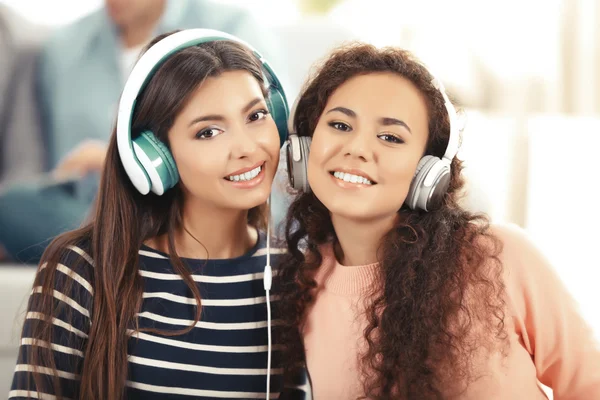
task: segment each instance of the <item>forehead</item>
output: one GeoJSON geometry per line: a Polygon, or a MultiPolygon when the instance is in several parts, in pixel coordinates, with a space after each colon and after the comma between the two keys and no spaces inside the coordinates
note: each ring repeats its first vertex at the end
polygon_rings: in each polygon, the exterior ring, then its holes
{"type": "Polygon", "coordinates": [[[343,106],[351,109],[361,116],[376,116],[412,118],[418,119],[427,118],[427,105],[423,94],[412,82],[398,74],[383,72],[354,76],[338,87],[329,98],[325,111],[332,107],[343,106]]]}
{"type": "Polygon", "coordinates": [[[210,100],[208,104],[222,98],[225,100],[232,97],[244,97],[258,95],[262,96],[262,88],[259,82],[250,72],[243,70],[235,70],[233,71],[227,71],[207,78],[200,84],[197,87],[193,93],[193,97],[197,99],[205,98],[210,100]]]}
{"type": "Polygon", "coordinates": [[[199,116],[195,114],[225,114],[231,112],[238,112],[246,106],[248,102],[256,98],[264,98],[262,86],[252,74],[246,71],[227,71],[216,76],[208,78],[199,85],[190,95],[180,114],[182,115],[193,114],[194,118],[199,116]]]}

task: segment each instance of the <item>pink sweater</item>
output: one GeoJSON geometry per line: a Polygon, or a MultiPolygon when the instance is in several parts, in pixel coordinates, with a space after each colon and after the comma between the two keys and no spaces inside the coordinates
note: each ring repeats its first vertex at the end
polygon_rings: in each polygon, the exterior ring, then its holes
{"type": "MultiPolygon", "coordinates": [[[[504,244],[501,260],[503,264],[507,298],[506,325],[511,346],[505,360],[500,354],[484,356],[475,361],[485,376],[471,384],[460,399],[479,400],[535,400],[547,398],[540,386],[539,382],[553,389],[554,400],[600,400],[600,347],[595,341],[591,330],[578,313],[576,304],[544,258],[532,245],[519,228],[506,226],[493,226],[493,231],[504,244]]],[[[307,317],[304,336],[308,369],[311,377],[314,398],[318,400],[341,399],[353,399],[363,393],[358,366],[359,343],[367,321],[361,314],[361,297],[375,280],[377,264],[350,267],[339,265],[330,248],[325,248],[323,264],[317,276],[318,290],[316,300],[307,317]]]]}

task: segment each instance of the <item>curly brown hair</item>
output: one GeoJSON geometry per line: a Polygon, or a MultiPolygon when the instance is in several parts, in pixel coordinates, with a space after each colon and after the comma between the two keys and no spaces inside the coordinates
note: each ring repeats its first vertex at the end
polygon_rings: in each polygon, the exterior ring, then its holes
{"type": "MultiPolygon", "coordinates": [[[[503,268],[498,256],[501,250],[500,242],[490,232],[487,217],[461,209],[459,202],[463,183],[461,161],[454,157],[449,188],[439,208],[430,212],[414,211],[405,206],[400,209],[396,225],[381,240],[378,253],[380,281],[366,303],[367,327],[364,331],[364,339],[368,345],[365,353],[360,355],[365,399],[434,399],[447,398],[461,392],[476,378],[471,362],[476,351],[497,349],[499,343],[508,344],[504,325],[504,287],[501,278],[503,268]]],[[[444,153],[449,139],[450,125],[442,94],[431,84],[432,74],[408,52],[397,48],[378,49],[368,44],[354,43],[335,50],[306,83],[297,104],[293,124],[299,136],[312,135],[329,98],[338,87],[354,76],[380,72],[391,72],[410,80],[424,95],[428,109],[429,135],[425,153],[441,157],[444,153]]],[[[315,274],[323,259],[318,247],[324,244],[335,244],[337,240],[329,212],[311,191],[298,193],[288,212],[286,224],[287,256],[282,260],[280,275],[282,329],[281,336],[286,380],[296,375],[305,365],[302,332],[307,310],[315,299],[315,274]]]]}

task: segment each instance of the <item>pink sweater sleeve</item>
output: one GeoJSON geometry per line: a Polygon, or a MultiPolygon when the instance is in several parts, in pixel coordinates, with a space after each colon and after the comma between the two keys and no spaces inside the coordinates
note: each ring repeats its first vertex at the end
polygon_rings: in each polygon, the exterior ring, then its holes
{"type": "Polygon", "coordinates": [[[532,356],[536,368],[538,380],[553,390],[554,400],[585,400],[600,399],[600,348],[590,327],[579,313],[578,306],[547,260],[535,247],[520,228],[512,226],[495,227],[496,233],[504,243],[502,258],[505,267],[507,293],[512,304],[516,327],[521,335],[524,344],[532,356]]]}

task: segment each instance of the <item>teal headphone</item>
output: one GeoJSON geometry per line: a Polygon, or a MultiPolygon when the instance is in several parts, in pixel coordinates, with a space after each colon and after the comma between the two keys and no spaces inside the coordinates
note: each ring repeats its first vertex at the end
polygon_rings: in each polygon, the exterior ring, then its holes
{"type": "Polygon", "coordinates": [[[131,123],[137,97],[163,62],[173,54],[185,48],[208,42],[221,40],[238,42],[251,50],[261,63],[265,80],[268,84],[267,106],[277,126],[280,138],[280,147],[286,142],[288,134],[287,124],[289,113],[288,105],[282,85],[266,60],[253,47],[236,37],[220,31],[205,29],[190,29],[177,32],[162,39],[145,52],[133,68],[123,90],[119,105],[116,128],[118,151],[124,168],[129,178],[138,191],[145,195],[151,191],[158,195],[175,186],[179,179],[178,171],[174,160],[168,148],[150,131],[144,131],[132,141],[131,123]]]}

